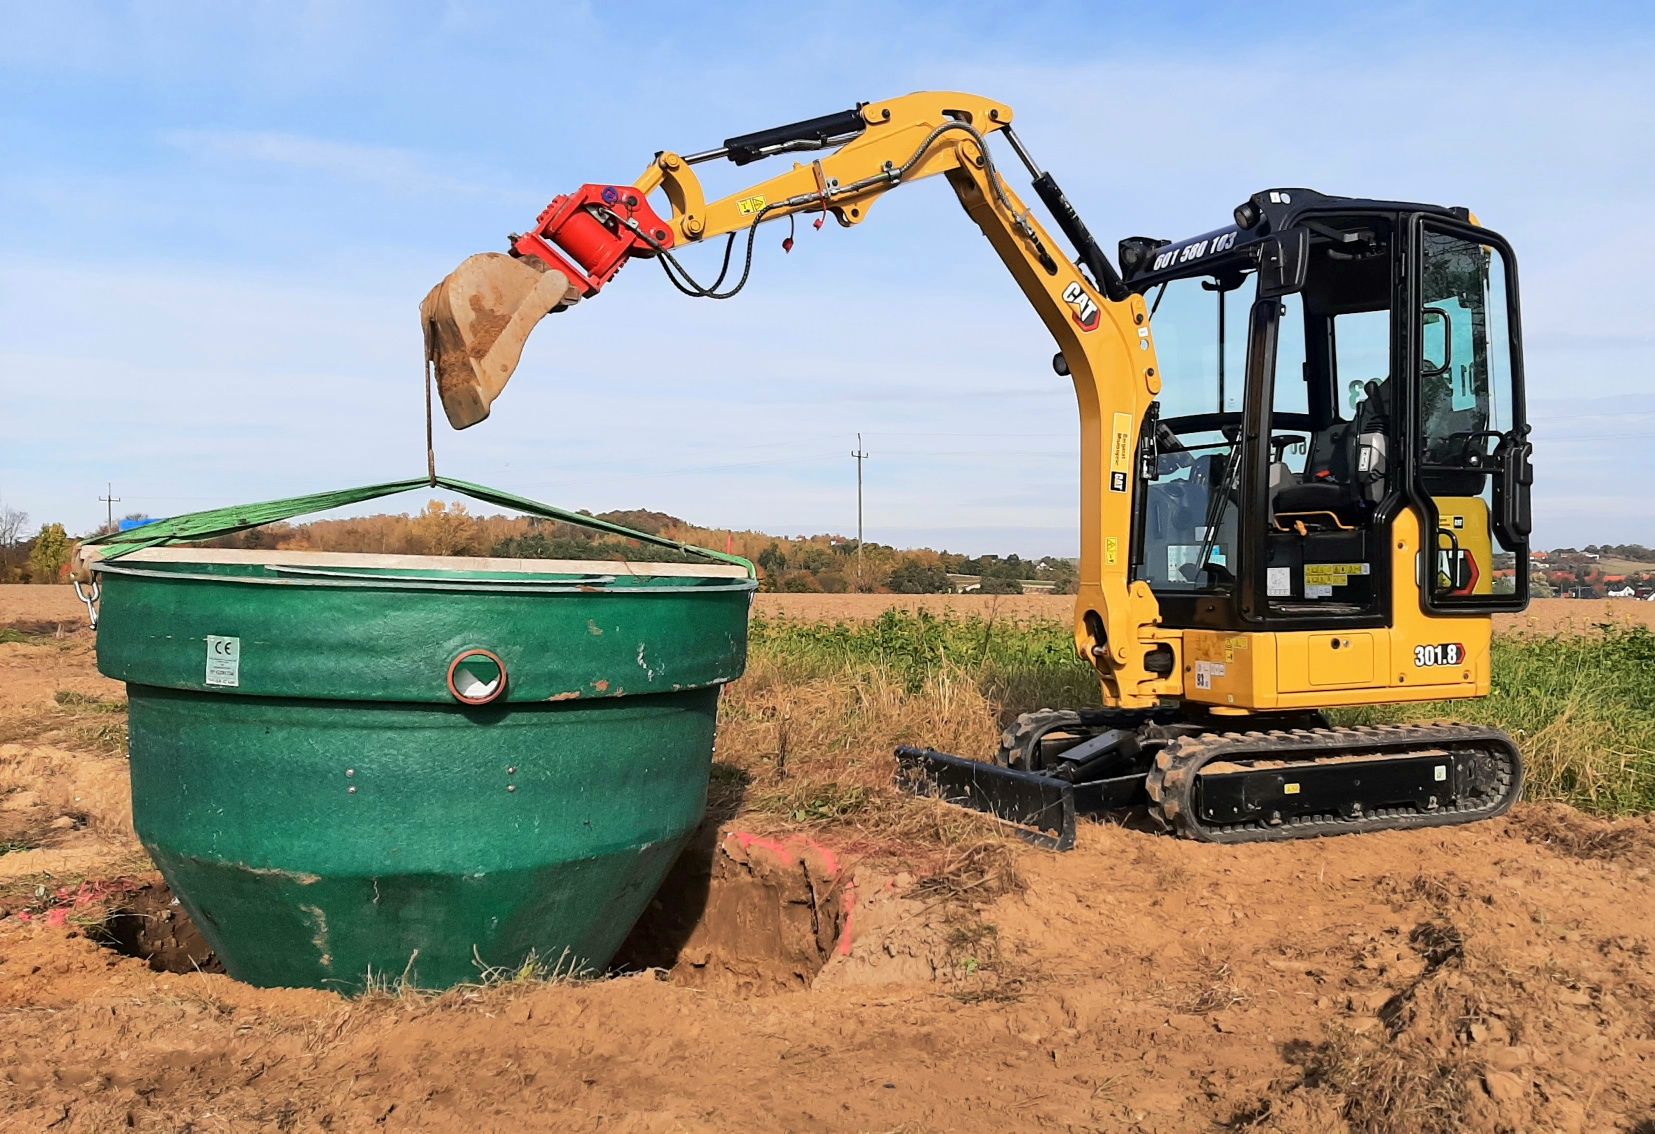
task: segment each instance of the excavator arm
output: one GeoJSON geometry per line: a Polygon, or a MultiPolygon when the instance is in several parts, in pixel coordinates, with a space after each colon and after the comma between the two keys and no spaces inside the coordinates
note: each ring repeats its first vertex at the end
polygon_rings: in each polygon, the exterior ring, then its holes
{"type": "Polygon", "coordinates": [[[428,352],[446,414],[457,429],[482,421],[517,365],[525,339],[541,318],[600,292],[630,259],[657,259],[677,288],[698,297],[728,298],[750,278],[756,229],[766,222],[806,214],[852,227],[864,222],[880,196],[903,184],[941,174],[991,244],[1059,346],[1059,367],[1074,383],[1081,425],[1081,585],[1075,620],[1076,648],[1098,669],[1107,705],[1127,709],[1148,708],[1180,691],[1177,633],[1160,630],[1157,603],[1146,582],[1131,580],[1133,497],[1141,427],[1161,384],[1142,297],[1127,290],[1051,177],[1036,166],[1011,130],[1011,108],[966,93],[924,92],[726,140],[718,149],[687,155],[663,151],[632,185],[589,184],[548,204],[530,231],[512,237],[511,254],[487,253],[470,258],[428,294],[421,308],[428,352]],[[776,154],[829,149],[827,155],[717,200],[707,200],[693,166],[722,158],[741,166],[776,154]],[[989,150],[988,137],[1003,134],[1079,256],[1081,272],[1007,183],[989,150]],[[710,283],[698,282],[678,259],[684,249],[726,238],[722,272],[710,283]],[[659,212],[650,200],[658,191],[668,206],[659,212]]]}

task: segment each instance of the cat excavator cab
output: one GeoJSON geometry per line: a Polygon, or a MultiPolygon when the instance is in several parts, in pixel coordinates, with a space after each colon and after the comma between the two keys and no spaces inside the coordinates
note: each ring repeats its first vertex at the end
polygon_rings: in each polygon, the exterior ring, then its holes
{"type": "Polygon", "coordinates": [[[686,295],[728,299],[752,277],[756,231],[768,222],[802,215],[858,228],[882,195],[915,180],[942,176],[1056,342],[1054,369],[1073,383],[1079,412],[1080,565],[1073,640],[1099,679],[1102,706],[1026,713],[1008,726],[991,761],[905,746],[895,754],[903,785],[995,814],[1047,846],[1072,847],[1080,812],[1142,805],[1161,826],[1198,841],[1244,842],[1462,823],[1504,813],[1522,787],[1521,755],[1505,733],[1481,726],[1330,723],[1328,710],[1478,697],[1490,691],[1492,614],[1526,606],[1531,455],[1525,409],[1515,256],[1507,243],[1461,208],[1278,188],[1251,194],[1222,226],[1182,241],[1132,236],[1107,257],[1051,175],[1037,165],[1012,128],[1012,108],[973,94],[924,92],[728,139],[702,153],[659,152],[634,183],[591,183],[556,199],[504,252],[472,257],[428,294],[421,308],[429,362],[449,421],[462,429],[488,416],[538,320],[604,290],[631,260],[653,260],[686,295]],[[824,155],[718,200],[707,200],[694,167],[818,150],[824,155]],[[1066,250],[1007,182],[990,142],[1004,143],[1068,244],[1066,250]],[[717,278],[699,280],[687,264],[699,246],[723,244],[717,278]]]}

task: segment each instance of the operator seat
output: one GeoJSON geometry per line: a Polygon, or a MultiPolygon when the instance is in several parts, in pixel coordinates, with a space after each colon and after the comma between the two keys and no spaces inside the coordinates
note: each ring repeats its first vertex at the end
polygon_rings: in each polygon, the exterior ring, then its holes
{"type": "Polygon", "coordinates": [[[1280,461],[1271,468],[1272,512],[1279,527],[1290,526],[1292,518],[1318,513],[1332,516],[1344,527],[1360,526],[1367,512],[1384,497],[1387,469],[1390,408],[1389,380],[1367,382],[1364,398],[1349,421],[1335,421],[1312,436],[1303,473],[1293,473],[1280,461]]]}

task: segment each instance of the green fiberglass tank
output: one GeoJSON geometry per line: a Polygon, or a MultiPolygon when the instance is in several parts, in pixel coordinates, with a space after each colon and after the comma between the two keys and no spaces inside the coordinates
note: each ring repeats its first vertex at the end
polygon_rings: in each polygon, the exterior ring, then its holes
{"type": "Polygon", "coordinates": [[[635,922],[704,813],[720,686],[743,672],[752,579],[735,563],[582,563],[147,547],[94,566],[101,593],[99,669],[128,685],[134,822],[141,840],[232,975],[257,985],[320,986],[353,993],[378,980],[438,988],[520,968],[531,957],[547,970],[601,970],[635,922]]]}

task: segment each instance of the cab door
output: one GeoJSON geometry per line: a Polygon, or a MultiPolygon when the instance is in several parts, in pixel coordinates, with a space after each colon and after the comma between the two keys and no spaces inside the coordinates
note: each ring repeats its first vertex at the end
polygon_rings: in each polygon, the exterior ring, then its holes
{"type": "Polygon", "coordinates": [[[1415,215],[1411,228],[1408,287],[1412,301],[1408,337],[1412,468],[1410,497],[1423,516],[1426,552],[1420,570],[1422,602],[1426,611],[1519,610],[1527,605],[1532,466],[1525,405],[1515,259],[1504,239],[1487,230],[1443,217],[1415,215]]]}

